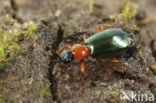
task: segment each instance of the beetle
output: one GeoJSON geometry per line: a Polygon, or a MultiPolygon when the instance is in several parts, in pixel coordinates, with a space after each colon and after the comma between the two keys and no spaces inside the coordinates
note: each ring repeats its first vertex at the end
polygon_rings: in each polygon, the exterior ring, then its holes
{"type": "Polygon", "coordinates": [[[134,39],[132,35],[127,35],[123,30],[119,28],[115,28],[115,26],[111,25],[99,25],[97,29],[97,33],[95,34],[90,37],[84,37],[84,44],[75,44],[71,46],[66,45],[66,46],[61,49],[61,50],[57,52],[58,56],[59,54],[61,59],[64,63],[69,63],[70,61],[75,60],[81,61],[81,70],[80,68],[81,74],[81,84],[83,87],[84,83],[84,79],[85,67],[84,58],[92,57],[98,60],[97,61],[97,62],[104,66],[120,72],[124,72],[123,71],[119,69],[113,68],[105,63],[101,60],[100,59],[110,58],[111,61],[115,63],[120,63],[118,64],[124,65],[123,63],[116,59],[113,59],[117,56],[124,54],[127,50],[133,46],[133,43],[134,39]],[[103,27],[108,28],[108,29],[101,31],[101,27],[103,27]],[[65,52],[62,52],[66,49],[69,49],[65,52]]]}

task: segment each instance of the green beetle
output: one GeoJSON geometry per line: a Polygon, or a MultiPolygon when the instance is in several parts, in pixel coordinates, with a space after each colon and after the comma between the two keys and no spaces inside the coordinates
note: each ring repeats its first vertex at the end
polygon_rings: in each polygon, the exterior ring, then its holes
{"type": "MultiPolygon", "coordinates": [[[[96,34],[90,37],[84,41],[84,44],[76,44],[72,46],[66,46],[63,48],[58,52],[57,53],[59,56],[61,53],[61,60],[65,63],[69,62],[73,60],[78,60],[82,62],[81,65],[81,83],[83,87],[84,81],[84,77],[85,67],[84,58],[86,58],[90,56],[97,59],[102,58],[111,58],[115,57],[119,55],[121,55],[127,51],[127,50],[133,46],[133,42],[134,40],[132,35],[126,35],[126,34],[122,29],[112,28],[110,29],[109,29],[99,32],[96,34]],[[62,53],[66,47],[69,50],[63,53],[62,53]]],[[[99,63],[106,67],[111,68],[113,68],[112,67],[98,60],[97,60],[99,63]]],[[[121,64],[118,60],[113,61],[116,62],[117,62],[121,64]]],[[[120,70],[116,70],[119,71],[120,73],[120,70]]]]}
{"type": "Polygon", "coordinates": [[[132,35],[124,35],[126,34],[123,30],[119,29],[115,29],[115,28],[113,29],[108,29],[98,33],[92,36],[85,40],[85,43],[90,49],[91,50],[90,55],[95,58],[111,58],[122,54],[127,51],[131,46],[132,48],[133,43],[133,39],[132,35]]]}

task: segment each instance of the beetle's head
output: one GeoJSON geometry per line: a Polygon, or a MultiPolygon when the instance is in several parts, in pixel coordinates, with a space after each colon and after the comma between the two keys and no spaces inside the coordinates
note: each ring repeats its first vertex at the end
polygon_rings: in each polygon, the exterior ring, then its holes
{"type": "Polygon", "coordinates": [[[74,59],[74,56],[72,51],[65,51],[59,56],[61,57],[61,61],[64,63],[68,63],[74,59]]]}

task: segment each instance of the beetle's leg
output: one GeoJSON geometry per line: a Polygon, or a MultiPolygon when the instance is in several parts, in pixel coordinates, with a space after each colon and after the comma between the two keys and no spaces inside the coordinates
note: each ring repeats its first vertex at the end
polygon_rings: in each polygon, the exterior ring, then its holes
{"type": "Polygon", "coordinates": [[[147,66],[147,63],[143,55],[142,54],[142,53],[139,47],[137,45],[136,47],[138,51],[138,53],[144,64],[146,68],[146,73],[148,73],[149,69],[147,66]]]}
{"type": "Polygon", "coordinates": [[[135,23],[139,25],[145,25],[156,21],[156,17],[152,17],[154,18],[147,18],[143,20],[136,20],[135,23]]]}
{"type": "Polygon", "coordinates": [[[96,30],[97,33],[102,31],[102,28],[115,28],[115,26],[113,25],[107,25],[101,24],[100,26],[99,24],[96,30]]]}
{"type": "Polygon", "coordinates": [[[139,77],[137,74],[133,74],[128,72],[126,72],[123,70],[119,69],[115,67],[113,67],[107,64],[103,61],[101,60],[97,60],[97,61],[101,66],[111,69],[115,71],[123,74],[127,74],[136,79],[136,78],[140,78],[139,77]]]}
{"type": "Polygon", "coordinates": [[[119,64],[123,67],[129,68],[129,67],[125,65],[125,64],[118,60],[114,58],[111,58],[110,61],[116,64],[119,64]]]}
{"type": "Polygon", "coordinates": [[[83,37],[83,41],[85,41],[89,36],[88,35],[84,35],[83,37]]]}
{"type": "Polygon", "coordinates": [[[63,47],[60,51],[56,51],[56,52],[59,56],[63,51],[63,50],[67,49],[70,50],[71,48],[71,47],[66,45],[66,46],[63,47]]]}
{"type": "Polygon", "coordinates": [[[119,64],[123,66],[125,66],[124,63],[123,63],[120,61],[114,58],[109,59],[114,63],[119,64]]]}
{"type": "Polygon", "coordinates": [[[113,67],[109,65],[103,61],[101,60],[97,60],[98,63],[104,67],[109,68],[115,71],[122,73],[124,73],[124,71],[117,68],[113,67]]]}
{"type": "Polygon", "coordinates": [[[81,63],[81,71],[80,69],[81,73],[81,84],[83,87],[84,83],[84,79],[85,67],[85,62],[83,60],[81,63]]]}
{"type": "Polygon", "coordinates": [[[125,66],[124,63],[123,63],[120,61],[114,58],[110,58],[109,60],[114,63],[116,64],[120,64],[122,67],[123,68],[125,66]]]}

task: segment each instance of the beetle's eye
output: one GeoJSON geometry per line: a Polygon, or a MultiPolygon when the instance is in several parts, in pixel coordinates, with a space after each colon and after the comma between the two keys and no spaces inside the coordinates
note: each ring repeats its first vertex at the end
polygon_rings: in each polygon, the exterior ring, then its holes
{"type": "Polygon", "coordinates": [[[62,53],[61,56],[61,61],[64,61],[62,62],[67,63],[73,60],[74,59],[73,52],[71,51],[66,51],[62,53]]]}

